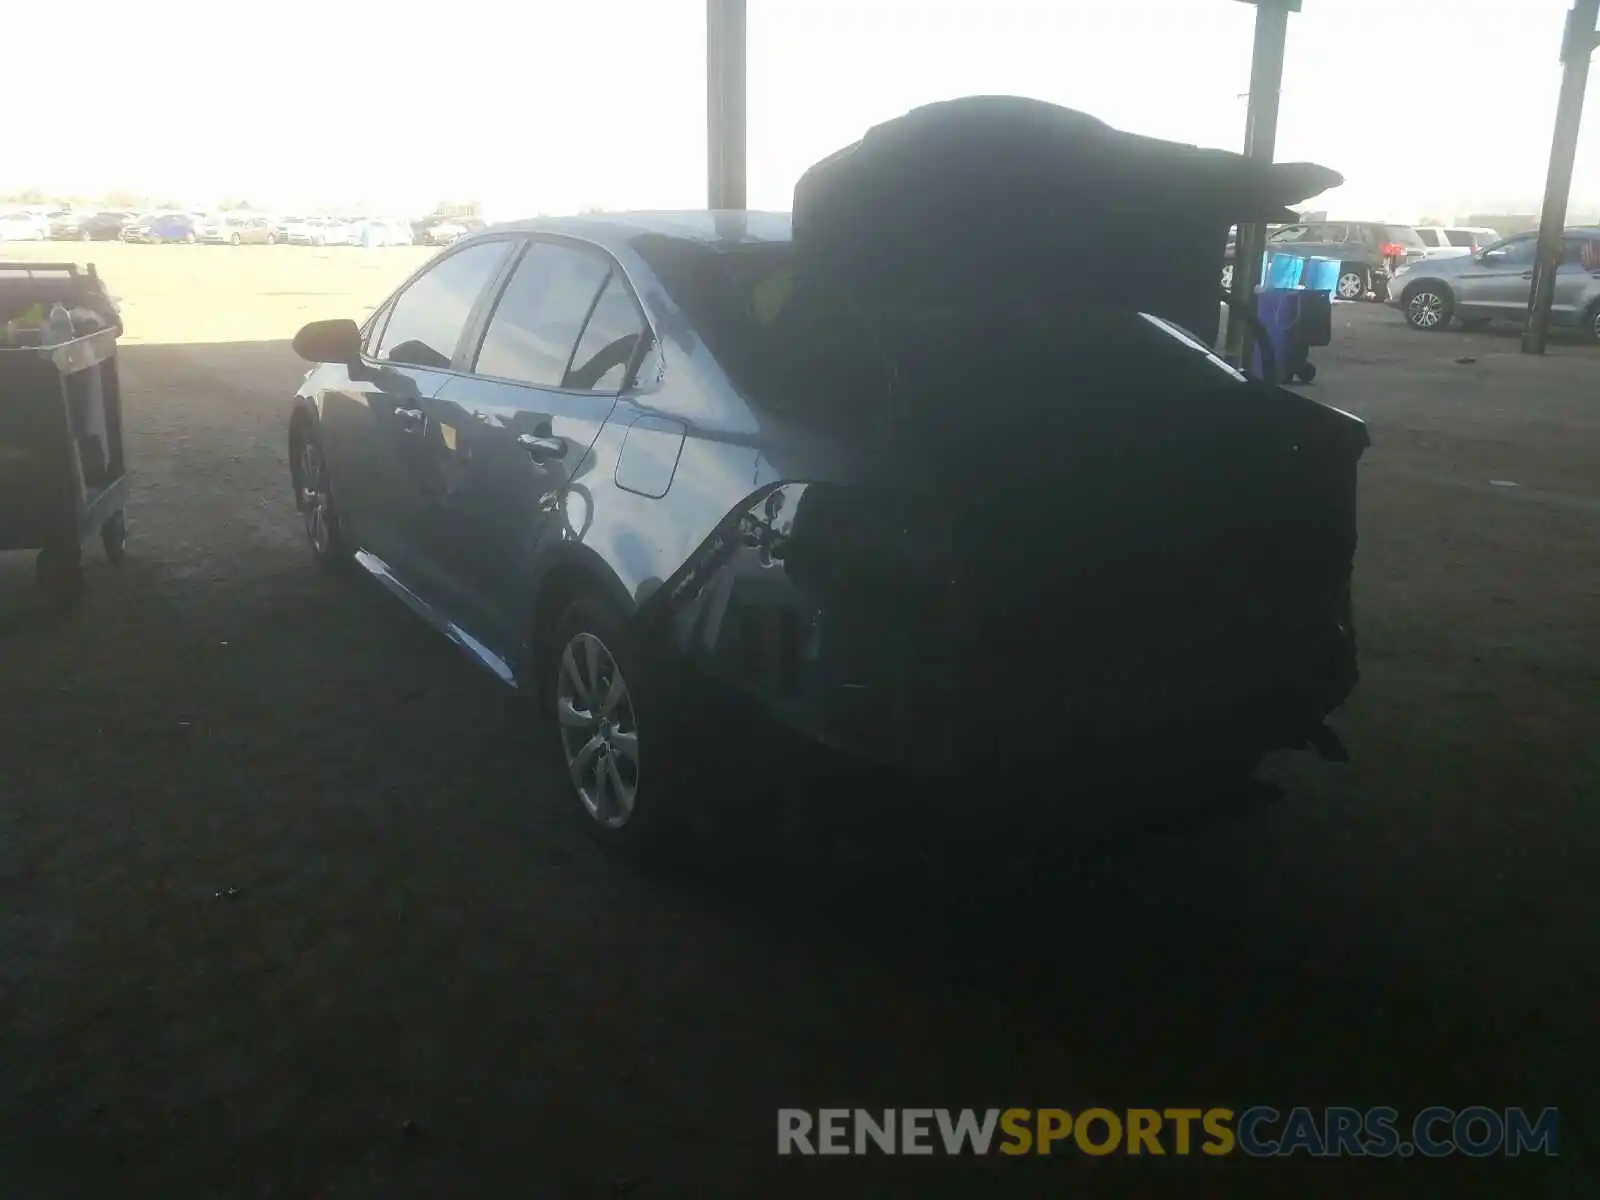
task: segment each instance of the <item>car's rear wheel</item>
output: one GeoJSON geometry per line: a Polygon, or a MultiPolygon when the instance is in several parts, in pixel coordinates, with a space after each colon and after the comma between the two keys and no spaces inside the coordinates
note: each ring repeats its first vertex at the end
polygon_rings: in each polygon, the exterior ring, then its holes
{"type": "Polygon", "coordinates": [[[1600,343],[1600,300],[1596,300],[1587,311],[1584,319],[1583,328],[1587,337],[1591,342],[1600,343]]]}
{"type": "Polygon", "coordinates": [[[1338,298],[1349,301],[1361,299],[1368,290],[1366,269],[1344,264],[1336,282],[1335,291],[1338,298]]]}
{"type": "Polygon", "coordinates": [[[239,234],[235,233],[229,239],[231,246],[239,246],[242,244],[242,240],[239,234]]]}
{"type": "Polygon", "coordinates": [[[277,240],[275,234],[269,233],[265,239],[265,244],[269,246],[275,245],[277,240]]]}
{"type": "Polygon", "coordinates": [[[293,449],[297,466],[295,474],[296,498],[309,547],[318,564],[331,569],[340,567],[349,561],[350,554],[334,500],[328,468],[319,437],[308,421],[295,426],[293,449]]]}
{"type": "Polygon", "coordinates": [[[1447,329],[1453,313],[1453,300],[1443,288],[1425,284],[1415,285],[1403,294],[1405,318],[1408,325],[1414,329],[1426,332],[1439,332],[1447,329]]]}
{"type": "Polygon", "coordinates": [[[590,596],[567,605],[546,645],[543,686],[557,735],[570,798],[587,833],[607,851],[628,859],[656,859],[682,846],[689,761],[681,706],[672,703],[668,680],[638,653],[625,621],[610,605],[590,596]]]}

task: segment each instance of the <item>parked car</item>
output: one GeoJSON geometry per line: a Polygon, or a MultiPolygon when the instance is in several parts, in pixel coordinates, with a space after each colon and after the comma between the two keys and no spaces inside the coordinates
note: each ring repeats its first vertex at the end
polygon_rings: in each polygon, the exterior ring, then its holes
{"type": "Polygon", "coordinates": [[[69,209],[58,209],[46,214],[50,239],[55,240],[84,240],[81,231],[82,221],[85,215],[69,209]]]}
{"type": "Polygon", "coordinates": [[[1462,227],[1418,226],[1415,231],[1424,244],[1426,258],[1466,257],[1502,239],[1496,230],[1485,227],[1462,227]]]}
{"type": "MultiPolygon", "coordinates": [[[[1234,262],[1236,256],[1237,226],[1228,231],[1225,249],[1224,264],[1221,275],[1221,283],[1223,291],[1231,291],[1233,282],[1234,262]]],[[[1282,224],[1270,224],[1265,227],[1269,239],[1271,234],[1284,227],[1282,224]]]]}
{"type": "Polygon", "coordinates": [[[353,240],[363,246],[377,247],[413,244],[413,232],[409,222],[396,218],[369,218],[358,221],[353,240]]]}
{"type": "Polygon", "coordinates": [[[288,224],[287,239],[291,244],[322,246],[351,244],[355,231],[351,224],[344,219],[331,217],[307,217],[288,224]]]}
{"type": "Polygon", "coordinates": [[[23,210],[0,211],[0,241],[40,241],[47,240],[50,232],[48,221],[39,214],[23,210]]]}
{"type": "Polygon", "coordinates": [[[136,220],[124,227],[121,237],[125,242],[158,244],[169,243],[194,243],[198,241],[199,217],[186,213],[166,213],[136,220]]]}
{"type": "Polygon", "coordinates": [[[481,219],[473,217],[455,217],[443,220],[426,227],[421,238],[423,244],[438,246],[448,246],[469,233],[484,228],[485,224],[481,219]]]}
{"type": "Polygon", "coordinates": [[[116,240],[120,238],[126,226],[136,220],[135,214],[117,210],[106,210],[81,216],[78,220],[77,235],[80,240],[116,240]]]}
{"type": "Polygon", "coordinates": [[[267,217],[251,214],[234,213],[217,215],[206,219],[199,223],[197,233],[200,241],[209,243],[238,245],[249,244],[273,245],[278,241],[276,229],[267,217]]]}
{"type": "MultiPolygon", "coordinates": [[[[1267,251],[1284,251],[1309,257],[1339,259],[1341,266],[1335,293],[1340,299],[1357,300],[1373,293],[1383,297],[1391,270],[1407,262],[1420,261],[1425,255],[1426,247],[1412,227],[1387,223],[1338,221],[1334,222],[1310,222],[1286,225],[1268,235],[1267,251]]],[[[1231,264],[1233,257],[1231,247],[1225,261],[1231,264]]]]}
{"type": "MultiPolygon", "coordinates": [[[[1366,442],[1361,422],[1311,399],[1248,380],[1168,320],[1117,308],[1067,324],[1016,322],[984,300],[947,330],[914,285],[873,311],[904,321],[901,366],[889,375],[861,321],[835,300],[884,280],[879,263],[798,246],[796,232],[873,218],[840,242],[869,245],[910,218],[821,183],[831,215],[765,213],[615,214],[522,222],[472,233],[417,271],[364,322],[322,320],[300,330],[294,347],[312,366],[292,402],[288,431],[292,484],[314,558],[326,565],[358,564],[501,679],[536,696],[567,759],[576,812],[602,844],[634,851],[682,816],[679,770],[698,745],[678,724],[702,685],[840,752],[936,773],[983,770],[996,706],[1090,757],[1124,743],[1200,745],[1230,773],[1269,746],[1302,744],[1355,682],[1348,606],[1356,462],[1366,442]],[[975,351],[996,370],[980,400],[951,368],[975,351]],[[1040,379],[1072,380],[1047,406],[1034,403],[1040,379]],[[829,262],[836,275],[804,271],[802,261],[829,262]],[[796,279],[823,290],[802,303],[796,279]]],[[[919,278],[967,280],[948,252],[960,239],[942,228],[915,244],[919,278]]],[[[883,259],[906,266],[899,242],[883,259]]]]}
{"type": "MultiPolygon", "coordinates": [[[[1481,326],[1497,319],[1525,322],[1530,301],[1538,234],[1530,232],[1503,239],[1481,251],[1462,257],[1428,259],[1399,269],[1393,281],[1391,303],[1402,312],[1408,325],[1417,330],[1435,332],[1448,328],[1454,318],[1466,326],[1481,326]]],[[[1551,313],[1551,326],[1580,330],[1592,341],[1600,341],[1600,227],[1576,227],[1565,230],[1551,313]]]]}

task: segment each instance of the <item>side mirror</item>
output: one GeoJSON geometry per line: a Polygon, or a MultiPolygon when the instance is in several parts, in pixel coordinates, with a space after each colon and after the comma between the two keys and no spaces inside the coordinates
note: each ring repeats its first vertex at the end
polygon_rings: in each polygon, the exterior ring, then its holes
{"type": "Polygon", "coordinates": [[[293,349],[298,356],[309,362],[348,365],[359,361],[361,353],[361,333],[355,322],[349,319],[331,319],[308,323],[297,333],[293,341],[293,349]]]}

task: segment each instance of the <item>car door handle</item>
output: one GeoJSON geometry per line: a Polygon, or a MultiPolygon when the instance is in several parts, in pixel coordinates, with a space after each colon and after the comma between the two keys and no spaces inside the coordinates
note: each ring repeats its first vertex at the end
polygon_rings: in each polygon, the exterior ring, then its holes
{"type": "Polygon", "coordinates": [[[401,424],[402,430],[409,433],[414,432],[420,432],[423,427],[425,419],[424,413],[420,409],[406,408],[395,408],[394,413],[401,424]]]}
{"type": "Polygon", "coordinates": [[[563,457],[566,452],[566,444],[564,439],[555,437],[543,437],[525,433],[516,438],[517,445],[522,449],[536,462],[542,462],[563,457]]]}

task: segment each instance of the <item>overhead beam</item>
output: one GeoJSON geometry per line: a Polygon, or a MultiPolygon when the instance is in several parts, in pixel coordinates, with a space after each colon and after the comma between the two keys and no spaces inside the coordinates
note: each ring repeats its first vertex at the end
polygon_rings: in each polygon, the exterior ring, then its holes
{"type": "Polygon", "coordinates": [[[747,83],[746,0],[707,0],[707,108],[709,208],[716,209],[743,209],[747,207],[746,124],[747,83]]]}
{"type": "Polygon", "coordinates": [[[1583,105],[1587,87],[1590,59],[1600,40],[1600,0],[1576,0],[1568,15],[1562,45],[1563,78],[1559,96],[1540,224],[1534,279],[1530,293],[1528,323],[1520,344],[1524,354],[1541,354],[1545,352],[1562,247],[1562,237],[1573,178],[1583,105]]]}
{"type": "MultiPolygon", "coordinates": [[[[1255,26],[1244,152],[1248,157],[1267,162],[1274,161],[1277,128],[1289,14],[1300,10],[1300,0],[1243,0],[1256,6],[1255,26]]],[[[1231,292],[1235,305],[1252,306],[1266,234],[1264,224],[1240,224],[1237,231],[1231,292]]],[[[1244,323],[1233,319],[1231,313],[1227,325],[1227,355],[1236,365],[1245,366],[1251,361],[1253,333],[1244,323]]]]}

